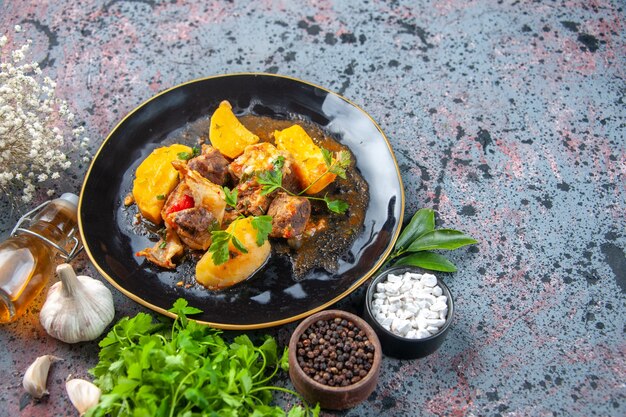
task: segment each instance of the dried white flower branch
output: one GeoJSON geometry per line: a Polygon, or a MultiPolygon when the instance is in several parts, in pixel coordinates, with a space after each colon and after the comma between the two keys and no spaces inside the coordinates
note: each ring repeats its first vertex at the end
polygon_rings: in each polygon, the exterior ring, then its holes
{"type": "MultiPolygon", "coordinates": [[[[85,132],[82,126],[75,127],[74,114],[70,111],[66,102],[55,95],[56,82],[44,75],[36,62],[25,62],[32,41],[28,40],[20,47],[11,51],[4,51],[9,39],[4,34],[0,39],[0,191],[7,196],[20,199],[24,202],[31,202],[38,186],[47,181],[59,179],[62,171],[66,170],[72,165],[66,154],[68,147],[64,137],[70,136],[84,149],[90,139],[80,136],[85,132]]],[[[46,191],[50,196],[55,191],[50,189],[46,191]]],[[[15,29],[18,33],[22,29],[16,25],[15,29]]]]}

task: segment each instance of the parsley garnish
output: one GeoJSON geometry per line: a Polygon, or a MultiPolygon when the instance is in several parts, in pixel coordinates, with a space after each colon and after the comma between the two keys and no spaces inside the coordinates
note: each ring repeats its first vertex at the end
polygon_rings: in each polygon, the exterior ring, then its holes
{"type": "Polygon", "coordinates": [[[216,220],[218,219],[212,219],[210,223],[208,227],[207,226],[207,231],[211,232],[220,230],[220,223],[216,220]]]}
{"type": "Polygon", "coordinates": [[[349,207],[348,203],[342,200],[332,200],[327,197],[328,196],[324,196],[323,200],[326,204],[329,210],[333,212],[341,214],[345,212],[349,207]]]}
{"type": "Polygon", "coordinates": [[[252,219],[252,225],[257,231],[256,240],[257,246],[262,246],[268,238],[268,236],[272,229],[272,217],[268,215],[264,215],[262,216],[257,216],[252,219]]]}
{"type": "MultiPolygon", "coordinates": [[[[211,255],[214,264],[219,265],[225,263],[230,259],[229,246],[231,242],[236,249],[243,253],[248,253],[247,249],[239,239],[235,236],[234,231],[230,232],[220,230],[211,232],[212,238],[212,242],[208,251],[211,255]]],[[[266,215],[262,216],[256,216],[252,218],[251,223],[256,230],[256,242],[257,246],[262,246],[268,238],[268,236],[272,229],[272,217],[266,215]]],[[[244,218],[242,215],[234,221],[233,230],[236,226],[236,222],[244,218]]]]}
{"type": "Polygon", "coordinates": [[[350,154],[346,151],[339,151],[337,154],[337,159],[336,163],[331,163],[331,161],[324,161],[329,168],[329,172],[333,173],[343,179],[347,178],[346,177],[346,170],[349,166],[351,161],[350,154]]]}
{"type": "Polygon", "coordinates": [[[201,151],[201,148],[199,147],[194,146],[191,153],[187,152],[179,152],[177,155],[178,159],[183,160],[188,160],[200,155],[201,151]]]}
{"type": "MultiPolygon", "coordinates": [[[[344,179],[346,178],[346,170],[350,164],[350,154],[345,151],[341,151],[337,152],[335,161],[333,162],[332,153],[325,148],[321,148],[324,161],[327,167],[326,171],[323,173],[306,188],[296,195],[282,186],[283,175],[281,170],[284,164],[284,157],[280,156],[273,164],[274,170],[260,172],[257,176],[257,182],[263,186],[262,191],[263,196],[269,194],[279,189],[293,196],[301,196],[312,186],[328,173],[334,174],[344,179]]],[[[339,200],[332,200],[325,196],[324,198],[308,196],[304,196],[306,199],[324,201],[329,211],[340,214],[344,213],[350,207],[345,201],[339,200]]]]}
{"type": "Polygon", "coordinates": [[[278,170],[282,170],[285,161],[285,157],[281,155],[280,154],[274,162],[273,160],[273,166],[275,171],[278,170]]]}
{"type": "Polygon", "coordinates": [[[257,182],[261,185],[263,185],[262,191],[262,195],[266,195],[271,193],[279,189],[284,189],[282,186],[282,181],[283,177],[281,169],[272,169],[274,170],[260,172],[257,177],[257,182]]]}
{"type": "MultiPolygon", "coordinates": [[[[95,378],[94,383],[103,391],[99,403],[85,414],[90,417],[147,415],[152,416],[217,415],[256,415],[287,416],[286,412],[277,406],[271,405],[273,398],[272,392],[279,391],[293,395],[303,401],[297,393],[286,388],[272,386],[267,383],[281,370],[288,370],[288,349],[279,350],[276,340],[270,336],[265,336],[257,346],[246,334],[234,337],[231,342],[224,341],[220,331],[187,319],[188,315],[200,313],[199,309],[189,306],[186,300],[178,299],[169,311],[177,316],[176,320],[162,319],[156,324],[150,315],[143,313],[121,319],[100,342],[99,362],[90,372],[95,378]]],[[[319,405],[311,409],[305,402],[291,408],[288,415],[306,417],[319,415],[319,405]]]]}
{"type": "Polygon", "coordinates": [[[160,194],[156,196],[156,199],[159,200],[163,200],[165,199],[165,195],[161,194],[160,194]]]}
{"type": "Polygon", "coordinates": [[[229,251],[228,244],[230,240],[233,235],[225,231],[211,231],[212,241],[209,250],[214,264],[219,265],[225,263],[229,258],[229,251]]]}
{"type": "Polygon", "coordinates": [[[234,208],[236,207],[237,200],[238,196],[238,190],[233,188],[232,192],[228,187],[222,187],[225,194],[225,202],[230,206],[234,208]]]}

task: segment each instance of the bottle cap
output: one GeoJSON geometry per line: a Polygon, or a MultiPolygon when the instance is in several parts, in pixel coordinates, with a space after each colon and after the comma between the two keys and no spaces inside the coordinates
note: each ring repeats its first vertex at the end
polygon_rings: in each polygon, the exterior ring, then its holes
{"type": "Polygon", "coordinates": [[[78,205],[79,198],[76,194],[72,193],[65,193],[61,195],[60,199],[64,200],[69,203],[73,205],[76,209],[78,205]]]}

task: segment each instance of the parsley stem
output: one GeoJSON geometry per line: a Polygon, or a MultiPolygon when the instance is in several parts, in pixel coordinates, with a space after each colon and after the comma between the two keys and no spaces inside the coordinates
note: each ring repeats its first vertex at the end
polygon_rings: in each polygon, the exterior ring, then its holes
{"type": "Polygon", "coordinates": [[[306,198],[310,199],[311,200],[326,201],[324,198],[315,197],[307,196],[306,198]]]}
{"type": "Polygon", "coordinates": [[[269,390],[274,391],[284,392],[295,396],[301,399],[303,398],[296,392],[287,388],[276,386],[262,386],[264,387],[259,387],[251,389],[249,392],[251,394],[255,392],[260,392],[269,390]]]}
{"type": "Polygon", "coordinates": [[[267,364],[267,360],[265,355],[262,350],[257,348],[257,349],[254,350],[256,351],[261,355],[263,363],[257,373],[253,375],[252,380],[256,379],[259,375],[263,374],[262,373],[265,369],[267,364]]]}
{"type": "Polygon", "coordinates": [[[278,370],[279,366],[275,366],[273,372],[267,377],[266,378],[255,383],[254,385],[261,385],[272,379],[276,374],[278,370]]]}
{"type": "Polygon", "coordinates": [[[191,375],[195,374],[198,370],[199,369],[194,369],[194,370],[188,373],[181,381],[176,389],[176,390],[172,399],[172,405],[170,411],[170,417],[173,417],[176,407],[178,400],[177,398],[180,390],[184,383],[191,375]]]}
{"type": "Polygon", "coordinates": [[[122,400],[122,404],[119,409],[117,415],[119,416],[124,414],[121,413],[127,409],[130,410],[130,407],[127,399],[122,400]]]}
{"type": "Polygon", "coordinates": [[[269,391],[276,391],[286,393],[294,396],[298,398],[304,406],[308,416],[310,409],[307,403],[304,399],[298,392],[291,390],[287,388],[276,386],[264,386],[249,390],[249,394],[252,394],[256,392],[269,391]]]}

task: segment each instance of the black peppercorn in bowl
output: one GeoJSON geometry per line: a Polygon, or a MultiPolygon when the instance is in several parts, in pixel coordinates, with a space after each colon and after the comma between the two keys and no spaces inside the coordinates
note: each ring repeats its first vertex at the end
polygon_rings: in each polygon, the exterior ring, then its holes
{"type": "Polygon", "coordinates": [[[312,315],[300,323],[292,335],[289,344],[289,376],[296,390],[311,404],[319,403],[322,409],[341,410],[352,408],[368,398],[375,388],[378,380],[382,354],[381,346],[375,331],[360,317],[342,310],[325,310],[312,315]]]}
{"type": "Polygon", "coordinates": [[[383,270],[370,281],[365,297],[364,318],[374,329],[380,341],[383,353],[387,356],[403,359],[413,359],[425,357],[433,353],[442,345],[450,328],[454,312],[454,302],[451,292],[444,282],[432,272],[415,267],[401,266],[383,270]]]}

